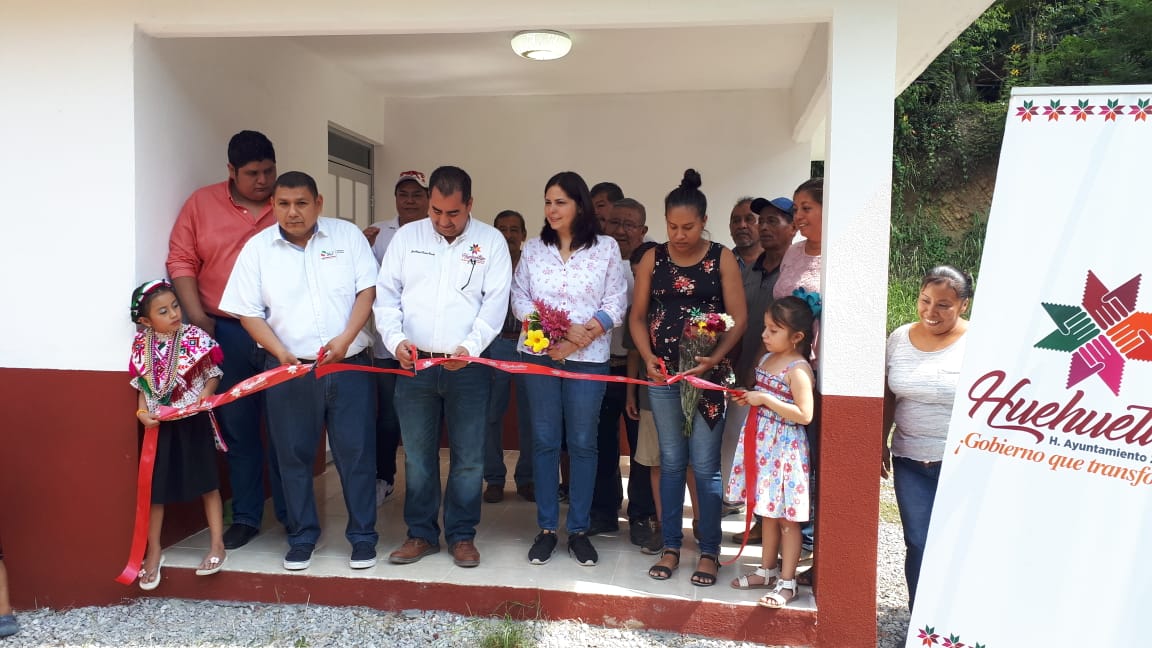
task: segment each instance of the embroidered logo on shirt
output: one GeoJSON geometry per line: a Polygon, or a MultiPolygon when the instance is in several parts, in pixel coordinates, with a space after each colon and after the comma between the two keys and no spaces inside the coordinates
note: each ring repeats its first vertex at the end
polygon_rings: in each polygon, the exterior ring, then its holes
{"type": "Polygon", "coordinates": [[[337,257],[337,255],[344,253],[344,250],[335,250],[331,251],[325,250],[320,250],[320,259],[323,260],[333,259],[337,257]]]}
{"type": "Polygon", "coordinates": [[[477,264],[485,264],[486,258],[481,253],[481,246],[478,244],[472,244],[469,248],[467,253],[462,255],[461,260],[466,263],[471,263],[473,266],[477,264]]]}

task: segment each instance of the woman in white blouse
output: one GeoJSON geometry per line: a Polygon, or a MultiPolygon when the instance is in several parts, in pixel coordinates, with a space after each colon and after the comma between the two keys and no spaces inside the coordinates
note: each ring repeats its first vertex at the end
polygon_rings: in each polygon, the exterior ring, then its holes
{"type": "MultiPolygon", "coordinates": [[[[622,324],[627,304],[627,284],[617,242],[611,237],[600,235],[587,185],[577,173],[559,172],[545,186],[545,222],[539,237],[527,242],[513,277],[512,306],[515,316],[524,321],[535,309],[536,301],[567,312],[572,323],[566,335],[546,348],[546,355],[523,355],[526,361],[571,372],[607,375],[609,371],[611,329],[622,324]]],[[[533,405],[531,413],[534,445],[533,463],[539,532],[527,556],[532,564],[546,564],[556,549],[559,523],[558,475],[561,438],[566,436],[570,465],[569,509],[567,518],[568,550],[580,565],[594,566],[599,558],[586,534],[596,472],[598,417],[606,382],[530,375],[525,378],[526,396],[533,405]]]]}
{"type": "Polygon", "coordinates": [[[919,574],[964,351],[968,321],[962,317],[969,307],[973,289],[971,276],[951,266],[943,265],[932,269],[923,277],[917,307],[919,320],[896,328],[887,341],[887,373],[883,433],[882,478],[894,473],[894,488],[903,526],[906,549],[905,571],[911,609],[914,604],[919,574]],[[896,427],[892,433],[890,450],[887,438],[894,422],[896,427]]]}

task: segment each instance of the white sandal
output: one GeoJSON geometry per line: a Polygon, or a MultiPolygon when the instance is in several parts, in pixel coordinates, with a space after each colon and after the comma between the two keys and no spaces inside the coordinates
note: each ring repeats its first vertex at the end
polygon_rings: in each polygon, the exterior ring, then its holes
{"type": "Polygon", "coordinates": [[[765,607],[777,609],[785,607],[797,596],[797,587],[795,577],[791,580],[786,580],[778,579],[773,590],[759,599],[758,604],[765,607]],[[792,593],[786,597],[782,592],[786,589],[792,593]]]}
{"type": "Polygon", "coordinates": [[[195,571],[195,575],[200,576],[206,576],[215,574],[220,571],[227,559],[227,554],[223,557],[212,555],[207,560],[208,567],[204,568],[199,568],[195,571]]]}
{"type": "Polygon", "coordinates": [[[775,567],[768,569],[762,567],[758,567],[752,572],[741,575],[729,584],[732,588],[740,590],[765,589],[773,589],[779,576],[779,567],[775,567]],[[764,579],[763,584],[754,584],[749,581],[750,576],[758,576],[764,579]]]}
{"type": "Polygon", "coordinates": [[[155,590],[159,585],[161,580],[162,570],[166,557],[162,554],[155,571],[156,571],[155,579],[147,582],[144,579],[150,576],[150,572],[148,570],[141,568],[138,573],[139,583],[140,590],[148,591],[155,590]]]}

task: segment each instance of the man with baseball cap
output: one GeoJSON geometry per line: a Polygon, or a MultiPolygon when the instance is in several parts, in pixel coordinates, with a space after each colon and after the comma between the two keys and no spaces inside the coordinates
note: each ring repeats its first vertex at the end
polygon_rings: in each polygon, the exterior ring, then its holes
{"type": "MultiPolygon", "coordinates": [[[[400,427],[394,404],[396,374],[376,374],[378,398],[376,421],[377,442],[376,447],[377,470],[376,493],[376,505],[380,506],[391,498],[395,490],[396,457],[400,439],[400,427]]],[[[364,231],[378,265],[397,230],[404,225],[427,217],[429,200],[428,182],[424,172],[410,170],[400,173],[394,188],[396,211],[396,218],[375,223],[364,231]]],[[[385,368],[399,368],[399,364],[377,334],[373,346],[374,366],[385,368]]]]}

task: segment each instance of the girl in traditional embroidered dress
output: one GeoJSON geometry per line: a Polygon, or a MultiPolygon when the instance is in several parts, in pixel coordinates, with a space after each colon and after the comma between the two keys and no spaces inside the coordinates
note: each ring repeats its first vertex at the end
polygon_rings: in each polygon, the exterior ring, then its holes
{"type": "Polygon", "coordinates": [[[148,545],[139,579],[140,589],[153,590],[159,585],[163,560],[160,539],[165,503],[202,498],[210,533],[210,550],[196,571],[197,575],[217,574],[225,560],[222,508],[215,454],[214,429],[210,413],[202,412],[183,419],[161,422],[155,416],[161,405],[176,407],[193,405],[213,395],[222,375],[219,366],[223,358],[221,348],[207,333],[195,326],[182,324],[180,307],[171,284],[164,280],[154,280],[141,285],[132,294],[131,317],[141,328],[134,338],[130,363],[131,385],[139,391],[137,419],[147,427],[160,426],[152,485],[148,545]]]}
{"type": "Polygon", "coordinates": [[[809,520],[809,451],[805,430],[813,415],[813,372],[807,361],[811,352],[814,314],[807,302],[797,297],[787,296],[776,301],[765,314],[765,326],[762,338],[768,351],[756,369],[756,387],[735,399],[739,404],[755,407],[751,414],[756,416],[755,457],[757,473],[754,485],[746,483],[745,436],[741,435],[735,457],[735,464],[727,489],[726,498],[730,501],[746,501],[763,520],[763,547],[761,567],[732,581],[731,586],[737,589],[772,589],[758,601],[763,606],[777,608],[786,606],[796,595],[796,571],[801,552],[801,524],[809,520]]]}

